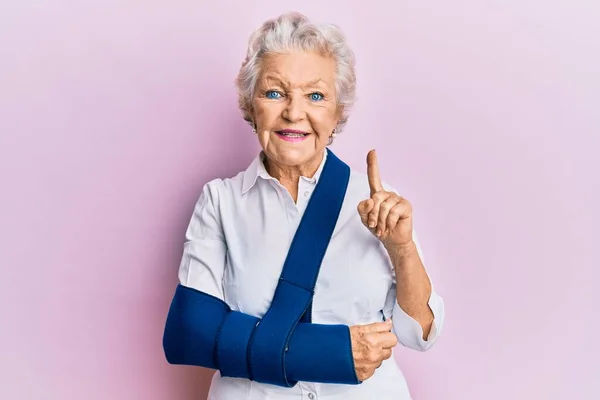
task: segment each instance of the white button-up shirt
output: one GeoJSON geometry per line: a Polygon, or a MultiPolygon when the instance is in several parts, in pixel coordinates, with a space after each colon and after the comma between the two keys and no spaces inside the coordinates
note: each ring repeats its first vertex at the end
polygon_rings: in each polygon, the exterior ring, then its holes
{"type": "MultiPolygon", "coordinates": [[[[247,170],[232,178],[212,180],[205,185],[194,210],[187,232],[178,278],[182,285],[194,288],[224,300],[232,309],[261,318],[269,308],[289,247],[324,166],[327,151],[316,174],[312,178],[300,177],[297,202],[293,200],[286,188],[267,173],[263,161],[264,153],[259,153],[247,170]]],[[[433,290],[428,303],[435,317],[429,337],[424,341],[422,327],[397,304],[394,268],[382,244],[362,223],[357,211],[357,204],[371,195],[366,174],[352,171],[344,202],[333,235],[322,263],[316,284],[312,310],[312,322],[322,324],[362,325],[393,318],[393,330],[401,345],[423,351],[432,346],[441,332],[444,316],[444,306],[441,297],[433,290]]],[[[392,356],[382,364],[371,378],[358,385],[329,384],[300,382],[291,389],[238,378],[222,377],[218,371],[214,375],[208,396],[210,400],[245,400],[314,399],[343,400],[375,399],[382,400],[407,400],[411,398],[405,379],[392,356]]],[[[415,234],[418,251],[421,251],[415,234]]]]}

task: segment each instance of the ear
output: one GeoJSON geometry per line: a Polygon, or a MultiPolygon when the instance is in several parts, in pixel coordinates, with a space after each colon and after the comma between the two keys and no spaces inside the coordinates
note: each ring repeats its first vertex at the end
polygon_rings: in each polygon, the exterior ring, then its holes
{"type": "Polygon", "coordinates": [[[255,127],[256,125],[255,120],[256,120],[253,107],[251,107],[245,111],[244,120],[248,122],[252,127],[255,127]]]}
{"type": "Polygon", "coordinates": [[[338,105],[335,114],[335,126],[338,126],[342,118],[344,110],[344,106],[342,105],[338,105]]]}

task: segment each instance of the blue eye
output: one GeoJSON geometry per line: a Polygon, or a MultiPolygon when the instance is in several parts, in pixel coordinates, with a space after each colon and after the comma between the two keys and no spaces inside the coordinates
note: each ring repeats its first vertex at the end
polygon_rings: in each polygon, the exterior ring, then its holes
{"type": "Polygon", "coordinates": [[[281,94],[276,91],[271,90],[266,92],[266,97],[269,99],[278,99],[280,95],[281,94]]]}
{"type": "Polygon", "coordinates": [[[323,99],[325,97],[320,93],[314,93],[310,94],[310,99],[313,101],[319,101],[323,99]]]}

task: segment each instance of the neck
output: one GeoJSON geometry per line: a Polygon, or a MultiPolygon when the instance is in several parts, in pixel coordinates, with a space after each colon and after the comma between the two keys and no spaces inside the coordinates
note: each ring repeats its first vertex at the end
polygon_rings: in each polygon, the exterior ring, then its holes
{"type": "Polygon", "coordinates": [[[321,152],[305,164],[292,166],[284,165],[279,164],[267,157],[264,160],[265,167],[269,175],[277,179],[289,192],[295,202],[297,201],[298,189],[298,183],[301,176],[304,176],[310,178],[314,176],[320,165],[325,154],[321,152]]]}

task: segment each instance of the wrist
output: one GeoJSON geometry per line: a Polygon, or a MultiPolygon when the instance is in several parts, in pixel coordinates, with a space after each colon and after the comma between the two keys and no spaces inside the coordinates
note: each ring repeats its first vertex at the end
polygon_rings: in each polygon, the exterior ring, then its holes
{"type": "Polygon", "coordinates": [[[417,249],[416,244],[412,239],[408,241],[403,243],[395,243],[385,244],[384,246],[388,252],[390,256],[403,258],[417,253],[417,249]]]}

